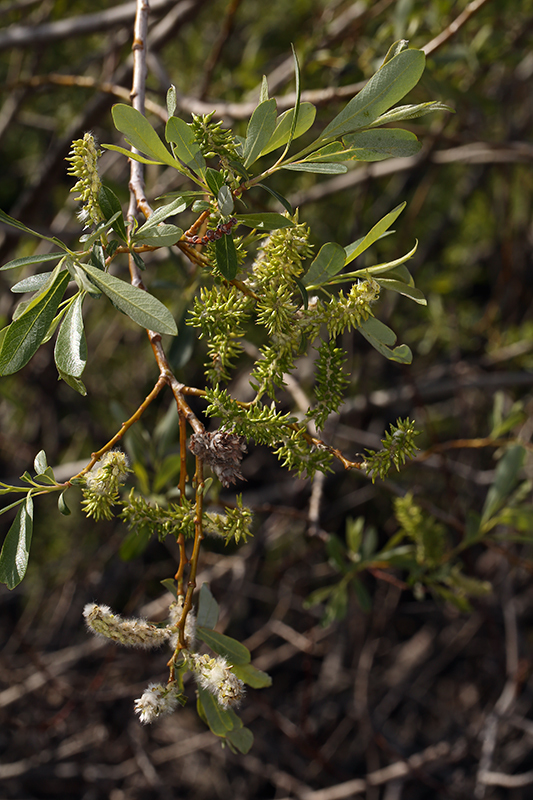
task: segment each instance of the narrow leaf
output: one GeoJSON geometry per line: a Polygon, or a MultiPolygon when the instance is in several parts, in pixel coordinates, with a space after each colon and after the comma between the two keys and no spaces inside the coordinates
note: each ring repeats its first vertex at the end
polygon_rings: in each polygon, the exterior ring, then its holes
{"type": "MultiPolygon", "coordinates": [[[[389,334],[385,335],[381,329],[373,324],[379,321],[371,317],[360,325],[358,329],[361,334],[379,353],[389,360],[395,361],[401,363],[410,364],[412,361],[412,353],[410,349],[407,345],[401,345],[391,350],[389,346],[382,340],[385,338],[393,345],[392,337],[389,334]],[[376,331],[379,337],[376,337],[376,331]]],[[[379,325],[387,329],[396,341],[396,335],[382,323],[379,325]]]]}
{"type": "Polygon", "coordinates": [[[320,174],[342,174],[348,171],[346,166],[341,163],[327,163],[304,161],[289,164],[281,166],[281,168],[293,171],[299,171],[320,174]]]}
{"type": "Polygon", "coordinates": [[[43,273],[39,273],[28,277],[11,286],[11,292],[16,293],[27,293],[39,291],[43,288],[50,278],[50,272],[43,273]]]}
{"type": "Polygon", "coordinates": [[[83,323],[82,308],[85,293],[79,293],[67,312],[60,328],[56,342],[54,352],[55,362],[59,371],[68,375],[79,378],[85,369],[87,358],[87,349],[83,323]]]}
{"type": "Polygon", "coordinates": [[[508,449],[497,465],[494,481],[487,494],[481,517],[481,525],[483,526],[497,510],[499,510],[516,484],[518,480],[519,473],[523,465],[525,457],[525,449],[519,444],[508,449]]]}
{"type": "Polygon", "coordinates": [[[70,279],[70,273],[66,270],[60,270],[57,274],[51,284],[27,306],[22,315],[12,322],[5,334],[0,352],[0,375],[6,375],[14,373],[26,365],[38,349],[44,338],[53,319],[70,279]]]}
{"type": "MultiPolygon", "coordinates": [[[[101,146],[106,149],[118,152],[130,159],[134,160],[140,163],[151,165],[158,165],[166,163],[166,162],[160,159],[148,158],[126,148],[120,146],[109,144],[102,144],[101,146]]],[[[183,172],[183,167],[176,161],[171,165],[183,172]]]]}
{"type": "Polygon", "coordinates": [[[91,279],[94,283],[113,303],[117,307],[138,324],[147,329],[164,334],[177,335],[177,330],[175,322],[169,310],[158,300],[149,293],[131,285],[108,273],[104,273],[89,264],[79,263],[80,267],[91,279]]]}
{"type": "MultiPolygon", "coordinates": [[[[65,244],[55,237],[48,237],[31,229],[17,220],[11,217],[6,213],[0,209],[0,221],[14,228],[43,240],[53,242],[67,252],[68,249],[65,244]]],[[[52,255],[55,259],[55,254],[49,254],[48,256],[40,257],[41,261],[49,260],[53,260],[52,255]]],[[[2,269],[13,268],[11,265],[15,262],[9,262],[9,264],[4,266],[2,269]]],[[[21,259],[16,259],[16,261],[20,267],[21,259]]],[[[30,262],[26,261],[26,263],[39,263],[37,262],[30,262]]]]}
{"type": "Polygon", "coordinates": [[[253,112],[248,125],[244,146],[244,166],[246,168],[255,162],[260,155],[264,147],[266,147],[276,127],[276,102],[273,98],[260,103],[253,112]]]}
{"type": "Polygon", "coordinates": [[[259,102],[261,103],[269,99],[269,94],[267,77],[263,74],[260,93],[260,98],[259,102]]]}
{"type": "Polygon", "coordinates": [[[252,228],[260,230],[275,230],[287,227],[294,227],[294,222],[283,215],[273,212],[266,212],[253,214],[237,215],[238,222],[252,228]]]}
{"type": "Polygon", "coordinates": [[[418,153],[422,146],[413,133],[402,129],[374,129],[349,134],[343,138],[345,145],[355,151],[354,158],[360,161],[371,162],[384,160],[393,157],[409,157],[418,153]]]}
{"type": "Polygon", "coordinates": [[[77,391],[80,395],[85,396],[87,395],[87,390],[84,384],[80,379],[58,370],[59,378],[69,385],[73,390],[77,391]]]}
{"type": "Polygon", "coordinates": [[[287,210],[290,215],[293,215],[294,211],[289,201],[282,195],[265,184],[261,183],[255,184],[268,192],[272,196],[287,210]]]}
{"type": "Polygon", "coordinates": [[[317,287],[328,282],[330,278],[334,276],[344,268],[346,257],[346,252],[343,247],[336,243],[327,243],[321,247],[319,252],[302,280],[306,287],[317,287]]]}
{"type": "Polygon", "coordinates": [[[321,139],[336,138],[345,134],[370,125],[377,117],[385,112],[409,92],[418,82],[423,72],[425,64],[425,54],[420,50],[410,49],[399,53],[378,70],[365,86],[332,121],[322,133],[321,139]]]}
{"type": "Polygon", "coordinates": [[[197,143],[194,138],[194,134],[190,126],[178,117],[173,116],[168,120],[165,131],[165,136],[167,140],[175,145],[175,154],[180,160],[201,177],[205,177],[206,166],[204,158],[197,143]]]}
{"type": "Polygon", "coordinates": [[[216,263],[218,268],[224,277],[228,280],[233,280],[237,274],[238,268],[238,263],[237,254],[232,235],[225,235],[215,242],[215,249],[216,263]]]}
{"type": "Polygon", "coordinates": [[[21,505],[4,541],[0,555],[0,582],[5,583],[10,590],[16,587],[24,578],[27,568],[33,528],[33,501],[30,492],[21,505]]]}
{"type": "Polygon", "coordinates": [[[226,657],[231,664],[240,665],[249,664],[251,657],[249,650],[243,645],[235,639],[206,628],[197,627],[197,636],[215,652],[220,655],[226,657]]]}
{"type": "MultiPolygon", "coordinates": [[[[142,153],[158,162],[167,164],[176,167],[176,161],[166,147],[154,129],[143,115],[137,110],[130,106],[123,104],[115,104],[112,109],[113,120],[116,128],[127,137],[128,142],[142,153]]],[[[131,153],[127,153],[129,157],[133,157],[131,153]]]]}
{"type": "Polygon", "coordinates": [[[420,305],[427,305],[427,301],[423,293],[415,287],[410,286],[400,281],[388,278],[378,278],[377,281],[382,287],[382,288],[394,291],[413,300],[420,305]]]}
{"type": "Polygon", "coordinates": [[[19,258],[13,260],[0,267],[0,271],[18,268],[24,266],[52,261],[60,260],[64,255],[63,251],[58,253],[42,254],[19,258]]]}
{"type": "Polygon", "coordinates": [[[382,236],[391,226],[406,206],[405,201],[390,212],[377,223],[363,239],[346,248],[347,259],[345,263],[348,264],[360,255],[382,236]]]}
{"type": "Polygon", "coordinates": [[[447,105],[438,101],[430,101],[419,104],[411,104],[397,107],[380,116],[372,122],[370,127],[375,127],[391,123],[415,118],[437,111],[447,111],[455,114],[454,109],[447,105]]]}
{"type": "Polygon", "coordinates": [[[67,504],[65,499],[65,495],[68,490],[69,489],[65,489],[60,495],[58,499],[58,509],[63,516],[70,516],[71,512],[67,504]]]}

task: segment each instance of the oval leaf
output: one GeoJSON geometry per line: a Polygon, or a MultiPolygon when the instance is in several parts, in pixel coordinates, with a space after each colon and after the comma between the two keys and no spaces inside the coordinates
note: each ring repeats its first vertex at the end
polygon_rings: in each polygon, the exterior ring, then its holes
{"type": "Polygon", "coordinates": [[[113,303],[117,307],[138,324],[147,329],[164,334],[177,335],[177,328],[175,322],[169,310],[158,300],[150,294],[88,264],[79,263],[80,268],[87,273],[94,283],[113,303]]]}
{"type": "Polygon", "coordinates": [[[331,122],[321,135],[321,139],[336,138],[345,134],[370,125],[376,118],[390,108],[410,91],[418,82],[423,72],[425,65],[425,54],[420,50],[409,49],[401,52],[383,65],[364,87],[331,122]]]}
{"type": "Polygon", "coordinates": [[[343,138],[345,145],[355,151],[352,155],[356,160],[370,162],[380,161],[393,157],[409,157],[418,153],[422,146],[413,133],[402,129],[376,129],[363,131],[348,135],[343,138]]]}
{"type": "Polygon", "coordinates": [[[141,228],[137,230],[133,238],[134,243],[160,247],[170,247],[177,243],[183,234],[183,230],[175,225],[162,223],[158,224],[151,223],[151,217],[141,228]]]}
{"type": "Polygon", "coordinates": [[[234,665],[232,668],[232,672],[241,680],[250,687],[257,689],[262,688],[266,688],[272,685],[272,678],[267,673],[260,670],[250,664],[244,665],[234,665]]]}
{"type": "Polygon", "coordinates": [[[25,293],[36,292],[43,288],[50,278],[50,273],[48,272],[32,275],[20,281],[11,287],[11,292],[16,293],[25,293]]]}
{"type": "Polygon", "coordinates": [[[0,375],[12,374],[25,366],[38,349],[48,331],[49,327],[53,320],[70,278],[68,270],[61,270],[42,294],[38,296],[27,306],[22,314],[10,325],[5,334],[0,352],[0,375]]]}
{"type": "Polygon", "coordinates": [[[250,663],[251,657],[249,650],[243,645],[235,639],[206,628],[197,627],[197,636],[215,652],[227,658],[232,665],[242,665],[250,663]]]}
{"type": "Polygon", "coordinates": [[[237,750],[243,754],[247,754],[253,745],[254,741],[254,737],[252,731],[246,727],[231,730],[227,733],[226,738],[237,750]]]}
{"type": "Polygon", "coordinates": [[[197,687],[198,697],[204,713],[205,719],[210,729],[216,736],[225,737],[229,731],[242,727],[242,722],[236,714],[230,709],[225,709],[221,707],[211,693],[199,686],[197,687]]]}
{"type": "Polygon", "coordinates": [[[156,161],[164,163],[175,167],[179,165],[168,150],[154,129],[143,115],[133,107],[123,104],[115,104],[112,109],[113,120],[116,128],[125,135],[132,146],[156,161]]]}
{"type": "Polygon", "coordinates": [[[32,536],[33,524],[33,502],[30,492],[21,505],[4,541],[0,555],[0,582],[5,583],[9,589],[13,589],[21,582],[25,575],[27,567],[32,536]]]}
{"type": "Polygon", "coordinates": [[[303,282],[306,287],[313,286],[319,286],[325,283],[343,269],[346,259],[346,252],[343,247],[336,243],[328,243],[323,245],[306,274],[303,278],[303,282]]]}
{"type": "Polygon", "coordinates": [[[247,130],[244,146],[244,164],[245,168],[255,162],[269,142],[276,127],[276,101],[272,98],[259,104],[254,111],[250,119],[247,130]]]}
{"type": "Polygon", "coordinates": [[[83,322],[82,309],[84,294],[80,293],[69,308],[61,325],[57,338],[54,353],[55,362],[58,368],[62,373],[79,378],[85,369],[87,358],[87,349],[83,322]]]}

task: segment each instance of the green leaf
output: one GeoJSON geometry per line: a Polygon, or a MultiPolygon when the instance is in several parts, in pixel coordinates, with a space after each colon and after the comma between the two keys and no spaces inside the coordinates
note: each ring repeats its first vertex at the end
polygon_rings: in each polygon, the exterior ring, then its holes
{"type": "Polygon", "coordinates": [[[205,160],[198,145],[195,140],[193,131],[191,127],[181,119],[173,116],[168,121],[165,130],[165,136],[168,141],[173,143],[175,147],[174,150],[176,156],[199,176],[205,178],[206,167],[205,160]]]}
{"type": "Polygon", "coordinates": [[[98,202],[100,209],[106,221],[114,217],[113,228],[124,242],[128,240],[125,222],[123,216],[121,204],[114,192],[109,187],[102,185],[98,198],[98,202]]]}
{"type": "MultiPolygon", "coordinates": [[[[175,167],[181,166],[167,149],[155,130],[141,113],[130,106],[123,104],[115,104],[112,109],[113,120],[116,128],[127,137],[128,143],[158,163],[163,163],[175,167]]],[[[133,157],[130,152],[127,157],[133,157]]]]}
{"type": "Polygon", "coordinates": [[[250,664],[244,665],[236,665],[232,667],[232,672],[247,685],[255,689],[266,688],[272,685],[272,680],[271,676],[255,667],[250,664]]]}
{"type": "Polygon", "coordinates": [[[358,329],[361,334],[379,353],[389,360],[407,364],[412,363],[412,353],[410,349],[407,345],[401,345],[391,350],[387,343],[392,344],[396,341],[396,336],[392,331],[373,317],[371,317],[360,325],[358,329]],[[386,334],[383,329],[390,332],[386,334]],[[379,323],[378,327],[375,323],[379,323]],[[390,340],[394,337],[393,341],[390,340]]]}
{"type": "Polygon", "coordinates": [[[171,482],[175,482],[175,480],[179,474],[181,465],[181,458],[179,454],[171,454],[164,459],[161,465],[158,469],[154,478],[153,485],[153,491],[157,494],[166,489],[171,482]]]}
{"type": "Polygon", "coordinates": [[[89,264],[79,263],[80,268],[86,272],[97,287],[112,301],[114,305],[142,327],[163,334],[177,335],[177,330],[175,322],[169,310],[158,300],[149,293],[131,285],[108,273],[104,273],[89,264]]]}
{"type": "Polygon", "coordinates": [[[38,291],[42,289],[48,281],[50,277],[49,271],[44,273],[39,273],[26,278],[13,285],[11,288],[11,293],[28,293],[38,291]]]}
{"type": "Polygon", "coordinates": [[[79,293],[75,300],[70,306],[61,325],[56,342],[54,353],[55,362],[60,372],[79,378],[85,369],[87,358],[87,349],[83,323],[82,308],[85,293],[79,293]]]}
{"type": "Polygon", "coordinates": [[[230,215],[233,211],[234,207],[234,203],[233,196],[230,189],[227,185],[223,185],[220,189],[217,195],[217,203],[220,213],[224,216],[230,215]]]}
{"type": "Polygon", "coordinates": [[[148,219],[147,223],[155,225],[163,221],[169,217],[183,212],[187,207],[188,203],[187,199],[181,196],[178,196],[171,202],[156,209],[148,219]]]}
{"type": "Polygon", "coordinates": [[[289,201],[282,195],[265,184],[259,183],[255,185],[262,188],[272,195],[288,212],[292,216],[294,212],[292,207],[289,201]]]}
{"type": "Polygon", "coordinates": [[[375,127],[395,122],[416,118],[435,111],[446,111],[454,113],[454,109],[447,105],[438,101],[425,102],[425,103],[400,106],[395,108],[380,116],[372,123],[370,127],[375,127]]]}
{"type": "Polygon", "coordinates": [[[381,68],[393,58],[401,52],[408,49],[408,40],[402,39],[396,41],[390,46],[382,63],[379,68],[381,68]]]}
{"type": "Polygon", "coordinates": [[[66,502],[65,497],[66,493],[69,489],[65,489],[60,495],[58,499],[58,509],[63,516],[70,516],[71,512],[66,502]]]}
{"type": "Polygon", "coordinates": [[[4,541],[0,555],[0,582],[5,583],[10,590],[16,587],[24,578],[27,568],[33,528],[33,502],[31,493],[28,493],[26,499],[21,505],[4,541]]]}
{"type": "Polygon", "coordinates": [[[217,268],[227,280],[233,280],[237,274],[238,268],[238,259],[232,235],[225,235],[215,241],[215,251],[217,268]]]}
{"type": "MultiPolygon", "coordinates": [[[[31,235],[43,240],[51,242],[55,244],[68,253],[68,249],[65,244],[55,237],[48,237],[31,229],[22,223],[6,214],[4,211],[0,210],[0,221],[23,232],[31,235]]],[[[48,254],[50,255],[40,257],[40,261],[54,260],[57,254],[48,254]]],[[[5,265],[2,269],[14,268],[11,265],[15,262],[9,262],[9,264],[5,265]]],[[[16,259],[17,265],[21,265],[21,259],[16,259]]],[[[32,262],[26,261],[26,263],[40,263],[38,262],[32,262]]],[[[35,258],[33,256],[26,258],[35,258]]]]}
{"type": "Polygon", "coordinates": [[[408,297],[421,305],[427,305],[427,301],[423,293],[418,289],[399,281],[388,278],[378,278],[377,281],[382,288],[394,291],[400,294],[408,297]]]}
{"type": "Polygon", "coordinates": [[[231,730],[227,733],[226,738],[237,750],[243,754],[247,754],[253,745],[254,741],[254,737],[252,731],[246,727],[231,730]]]}
{"type": "Polygon", "coordinates": [[[416,253],[418,242],[416,242],[412,249],[402,257],[390,262],[386,262],[357,270],[350,273],[345,273],[340,277],[352,279],[359,277],[366,277],[371,276],[375,278],[386,273],[391,280],[399,280],[406,283],[410,286],[414,286],[414,282],[408,270],[402,265],[411,258],[416,253]]]}
{"type": "Polygon", "coordinates": [[[261,103],[269,99],[269,94],[267,76],[263,75],[262,79],[259,102],[261,103]]]}
{"type": "Polygon", "coordinates": [[[324,615],[321,621],[321,626],[326,627],[336,621],[340,621],[346,617],[348,605],[348,592],[346,583],[342,582],[335,586],[327,604],[324,615]]]}
{"type": "Polygon", "coordinates": [[[410,49],[399,53],[381,67],[365,86],[332,121],[321,134],[321,140],[330,138],[334,139],[361,128],[367,127],[379,116],[385,112],[409,92],[418,82],[424,70],[425,64],[425,54],[420,50],[410,49]]]}
{"type": "Polygon", "coordinates": [[[241,665],[248,664],[251,660],[251,656],[249,650],[237,640],[209,629],[197,626],[197,636],[215,652],[227,658],[232,665],[241,665]]]}
{"type": "Polygon", "coordinates": [[[180,239],[183,234],[183,230],[175,225],[162,223],[157,224],[152,222],[151,216],[144,225],[135,232],[132,241],[137,244],[160,247],[170,247],[176,244],[180,239]]]}
{"type": "MultiPolygon", "coordinates": [[[[261,157],[285,145],[289,142],[289,138],[294,118],[294,108],[286,111],[277,118],[275,129],[268,143],[261,153],[261,157]]],[[[296,126],[293,137],[293,140],[304,134],[312,125],[316,116],[316,109],[314,105],[308,102],[302,102],[299,107],[299,111],[296,126]]]]}
{"type": "Polygon", "coordinates": [[[36,475],[41,475],[47,470],[48,466],[45,450],[41,450],[35,457],[34,462],[34,468],[36,475]]]}
{"type": "Polygon", "coordinates": [[[49,286],[28,305],[21,316],[11,323],[5,335],[0,352],[0,375],[12,374],[25,366],[35,353],[42,342],[55,315],[60,302],[70,279],[70,273],[66,270],[59,270],[49,286]]]}
{"type": "Polygon", "coordinates": [[[251,228],[262,230],[275,230],[288,227],[294,227],[294,222],[283,215],[273,212],[266,212],[253,214],[237,215],[238,224],[243,224],[251,228]]]}
{"type": "Polygon", "coordinates": [[[170,578],[160,581],[161,585],[169,591],[177,601],[178,596],[177,592],[176,581],[170,578]]]}
{"type": "Polygon", "coordinates": [[[329,279],[341,271],[345,267],[346,253],[343,247],[336,243],[328,243],[322,246],[316,257],[311,264],[308,271],[305,275],[302,280],[306,287],[317,287],[328,282],[329,279]]]}
{"type": "Polygon", "coordinates": [[[496,469],[494,482],[488,490],[481,516],[481,527],[483,527],[487,522],[502,506],[517,483],[520,471],[523,465],[525,457],[525,449],[519,444],[508,449],[498,463],[496,469]]]}
{"type": "Polygon", "coordinates": [[[69,385],[73,389],[83,396],[87,396],[87,390],[84,384],[80,379],[59,370],[58,371],[59,378],[69,385]]]}
{"type": "Polygon", "coordinates": [[[347,255],[345,264],[347,265],[361,254],[380,238],[391,226],[406,206],[406,202],[403,202],[390,212],[377,223],[362,240],[346,247],[346,253],[347,255]]]}
{"type": "Polygon", "coordinates": [[[365,520],[365,518],[361,516],[355,519],[349,517],[346,524],[346,540],[348,548],[352,554],[358,554],[362,543],[365,520]]]}
{"type": "Polygon", "coordinates": [[[210,629],[212,629],[217,625],[219,614],[219,605],[213,596],[207,583],[204,583],[200,589],[198,610],[197,617],[197,626],[210,629]]]}
{"type": "Polygon", "coordinates": [[[259,158],[264,147],[266,147],[276,127],[276,102],[273,98],[260,103],[253,112],[248,125],[244,146],[244,167],[247,168],[259,158]]]}
{"type": "Polygon", "coordinates": [[[224,184],[224,175],[218,170],[213,169],[209,167],[206,169],[205,178],[206,182],[213,195],[216,197],[219,191],[224,184]]]}
{"type": "MultiPolygon", "coordinates": [[[[106,149],[118,152],[130,159],[137,161],[137,162],[149,165],[160,165],[167,162],[165,162],[158,159],[147,158],[136,152],[120,146],[109,144],[101,144],[106,149]]],[[[180,163],[176,161],[171,165],[173,166],[181,171],[184,171],[180,163]]]]}
{"type": "Polygon", "coordinates": [[[197,687],[198,697],[202,706],[206,721],[211,731],[216,735],[224,738],[229,731],[237,730],[242,727],[242,722],[236,714],[230,709],[225,709],[220,706],[213,695],[208,691],[201,687],[197,687]]]}
{"type": "Polygon", "coordinates": [[[327,163],[307,161],[303,161],[290,164],[282,165],[282,169],[320,174],[342,174],[348,171],[346,166],[341,163],[327,163]]]}
{"type": "MultiPolygon", "coordinates": [[[[52,261],[60,260],[64,255],[63,251],[58,253],[42,254],[19,258],[13,260],[0,267],[0,271],[18,268],[24,266],[52,261]]],[[[4,212],[0,212],[1,215],[4,212]]],[[[30,233],[34,233],[31,230],[30,233]]],[[[35,233],[34,235],[39,235],[35,233]]]]}
{"type": "Polygon", "coordinates": [[[361,131],[343,137],[344,144],[355,151],[353,157],[360,161],[372,162],[384,160],[393,157],[411,157],[420,151],[422,145],[412,132],[401,129],[377,129],[361,131]]]}

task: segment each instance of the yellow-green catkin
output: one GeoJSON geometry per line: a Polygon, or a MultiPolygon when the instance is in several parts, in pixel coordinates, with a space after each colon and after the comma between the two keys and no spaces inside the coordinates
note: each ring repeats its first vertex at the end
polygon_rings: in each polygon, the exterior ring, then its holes
{"type": "Polygon", "coordinates": [[[92,134],[88,131],[82,139],[73,140],[70,153],[66,160],[71,162],[67,172],[79,179],[71,191],[80,193],[75,199],[82,202],[82,207],[78,214],[78,218],[85,228],[96,225],[103,220],[98,200],[102,186],[98,172],[97,161],[101,153],[92,134]]]}

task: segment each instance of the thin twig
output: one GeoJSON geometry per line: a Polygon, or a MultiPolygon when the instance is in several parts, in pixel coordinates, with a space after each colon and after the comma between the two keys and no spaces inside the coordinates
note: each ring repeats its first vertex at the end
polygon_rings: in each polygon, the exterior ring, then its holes
{"type": "Polygon", "coordinates": [[[460,28],[478,11],[489,1],[487,0],[473,0],[460,15],[447,26],[445,30],[423,47],[421,48],[427,56],[433,53],[455,35],[460,28]]]}

